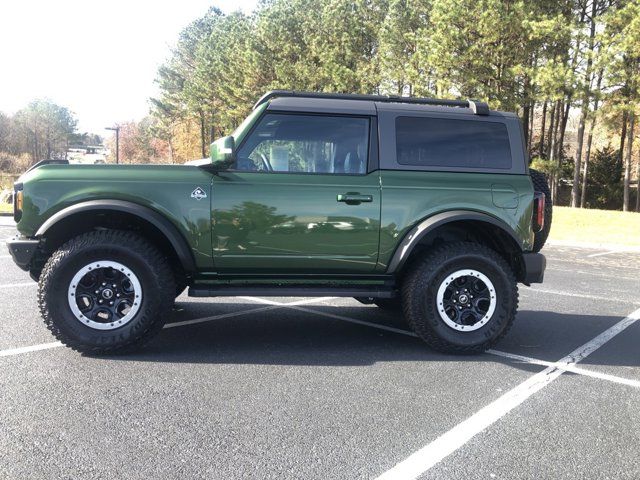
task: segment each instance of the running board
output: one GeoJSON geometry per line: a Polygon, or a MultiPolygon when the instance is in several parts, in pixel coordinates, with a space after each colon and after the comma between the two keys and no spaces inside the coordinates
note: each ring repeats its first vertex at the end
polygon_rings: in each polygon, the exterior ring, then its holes
{"type": "Polygon", "coordinates": [[[378,286],[374,287],[370,286],[335,286],[294,285],[278,286],[256,285],[214,285],[212,286],[194,286],[189,288],[188,295],[192,297],[248,296],[269,297],[319,297],[323,296],[344,297],[387,298],[395,298],[396,292],[392,287],[378,286]]]}

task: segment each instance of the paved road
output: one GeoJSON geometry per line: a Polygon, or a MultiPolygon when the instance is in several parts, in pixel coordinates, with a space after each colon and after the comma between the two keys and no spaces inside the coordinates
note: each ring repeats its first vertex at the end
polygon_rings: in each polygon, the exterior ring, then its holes
{"type": "MultiPolygon", "coordinates": [[[[640,322],[620,321],[640,308],[639,255],[562,247],[547,247],[549,268],[545,284],[520,290],[520,311],[512,332],[489,354],[463,358],[436,354],[410,335],[402,319],[350,299],[244,298],[201,300],[180,297],[171,324],[141,353],[112,358],[89,358],[50,344],[53,340],[41,323],[35,304],[35,288],[25,273],[14,267],[3,246],[0,255],[0,478],[225,478],[294,478],[317,479],[375,478],[387,472],[387,478],[471,479],[480,478],[640,478],[640,421],[640,322]]],[[[9,238],[12,229],[0,225],[0,238],[9,238]]]]}

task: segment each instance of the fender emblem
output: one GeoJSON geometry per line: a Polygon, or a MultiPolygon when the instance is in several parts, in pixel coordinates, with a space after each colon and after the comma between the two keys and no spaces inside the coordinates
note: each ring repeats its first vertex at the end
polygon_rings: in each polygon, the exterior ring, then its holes
{"type": "Polygon", "coordinates": [[[200,200],[204,198],[208,198],[206,193],[201,187],[197,187],[191,194],[191,198],[193,198],[197,200],[200,200]]]}

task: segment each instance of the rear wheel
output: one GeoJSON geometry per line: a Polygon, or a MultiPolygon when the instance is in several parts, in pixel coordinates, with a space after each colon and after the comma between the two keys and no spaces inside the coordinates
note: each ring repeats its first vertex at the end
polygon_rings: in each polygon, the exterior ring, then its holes
{"type": "Polygon", "coordinates": [[[535,233],[533,249],[534,252],[539,252],[543,247],[548,237],[551,228],[553,204],[552,205],[551,193],[545,173],[530,168],[530,175],[534,188],[535,192],[541,192],[545,194],[544,225],[540,231],[535,233]]]}
{"type": "Polygon", "coordinates": [[[415,333],[434,349],[448,353],[469,354],[480,353],[490,348],[506,334],[515,319],[518,297],[516,282],[513,272],[505,260],[494,251],[480,244],[465,242],[444,245],[423,257],[407,274],[402,289],[404,314],[415,333]]]}
{"type": "Polygon", "coordinates": [[[141,345],[162,328],[167,314],[171,309],[176,288],[171,268],[158,250],[144,239],[130,232],[112,231],[107,230],[87,233],[71,239],[53,254],[46,263],[39,280],[38,298],[40,310],[46,325],[61,342],[74,349],[85,353],[102,354],[126,351],[141,345]]]}

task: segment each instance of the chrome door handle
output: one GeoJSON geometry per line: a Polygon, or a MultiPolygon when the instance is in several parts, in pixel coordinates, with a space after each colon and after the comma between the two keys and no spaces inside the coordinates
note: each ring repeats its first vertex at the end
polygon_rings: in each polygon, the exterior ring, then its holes
{"type": "Polygon", "coordinates": [[[373,195],[363,195],[355,193],[347,193],[345,194],[337,194],[337,202],[344,202],[348,204],[358,204],[362,202],[373,202],[373,195]]]}

